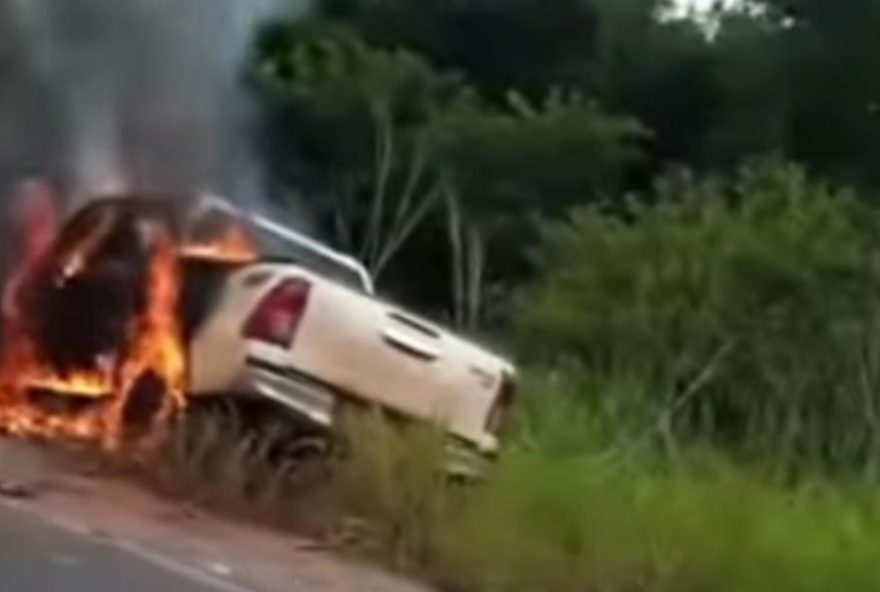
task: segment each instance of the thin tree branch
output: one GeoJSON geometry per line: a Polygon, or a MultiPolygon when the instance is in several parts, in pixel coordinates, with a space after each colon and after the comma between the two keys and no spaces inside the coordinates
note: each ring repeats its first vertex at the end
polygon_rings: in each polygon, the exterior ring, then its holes
{"type": "Polygon", "coordinates": [[[346,250],[350,250],[354,247],[353,242],[352,222],[351,209],[350,205],[352,201],[352,184],[350,178],[344,175],[337,185],[336,190],[331,190],[330,194],[330,198],[333,204],[333,218],[339,244],[346,250]]]}
{"type": "Polygon", "coordinates": [[[375,114],[378,131],[377,144],[377,170],[369,224],[362,251],[362,259],[368,262],[368,266],[372,268],[376,257],[382,230],[382,223],[388,183],[393,166],[394,141],[392,123],[387,109],[378,106],[375,110],[375,114]]]}
{"type": "Polygon", "coordinates": [[[412,199],[424,172],[426,161],[425,147],[420,141],[414,151],[415,155],[411,160],[410,170],[400,199],[394,219],[394,227],[399,228],[408,213],[412,199]]]}
{"type": "MultiPolygon", "coordinates": [[[[621,453],[623,457],[629,457],[651,441],[651,437],[656,433],[663,433],[677,413],[682,409],[706,387],[714,378],[718,370],[726,359],[735,349],[736,343],[735,339],[728,339],[714,353],[702,369],[670,404],[660,412],[655,420],[641,435],[630,442],[621,453]]],[[[616,455],[612,450],[605,456],[608,460],[616,455]]]]}
{"type": "Polygon", "coordinates": [[[482,301],[482,288],[485,265],[485,256],[483,238],[478,226],[471,222],[467,235],[468,256],[467,260],[468,264],[467,309],[466,328],[473,330],[478,326],[482,301]]]}
{"type": "Polygon", "coordinates": [[[373,272],[374,277],[378,277],[394,257],[437,202],[440,194],[439,184],[431,188],[416,206],[409,218],[405,220],[392,239],[387,242],[377,258],[373,272]]]}
{"type": "Polygon", "coordinates": [[[463,319],[464,305],[464,263],[462,255],[462,235],[460,205],[452,190],[447,186],[444,192],[446,198],[448,217],[448,225],[451,253],[451,266],[453,298],[453,319],[456,326],[461,327],[463,319]]]}

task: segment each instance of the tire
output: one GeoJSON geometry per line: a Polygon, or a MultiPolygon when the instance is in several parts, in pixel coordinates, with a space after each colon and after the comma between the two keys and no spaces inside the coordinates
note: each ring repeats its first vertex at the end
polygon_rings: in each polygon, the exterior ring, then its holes
{"type": "Polygon", "coordinates": [[[168,394],[168,388],[164,379],[152,371],[146,371],[137,378],[127,397],[121,413],[122,428],[126,438],[137,438],[149,433],[155,425],[164,406],[164,401],[168,394]]]}

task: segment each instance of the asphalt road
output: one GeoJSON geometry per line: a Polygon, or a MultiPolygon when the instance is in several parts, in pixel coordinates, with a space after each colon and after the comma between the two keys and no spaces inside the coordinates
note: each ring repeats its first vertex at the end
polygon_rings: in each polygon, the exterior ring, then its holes
{"type": "Polygon", "coordinates": [[[229,592],[231,588],[221,585],[214,585],[206,578],[193,577],[119,546],[85,535],[79,535],[44,521],[37,516],[0,506],[0,592],[229,592]]]}
{"type": "Polygon", "coordinates": [[[97,473],[89,461],[48,448],[0,437],[0,592],[432,592],[425,586],[356,562],[345,562],[309,539],[224,518],[185,503],[156,496],[132,482],[97,473]]]}

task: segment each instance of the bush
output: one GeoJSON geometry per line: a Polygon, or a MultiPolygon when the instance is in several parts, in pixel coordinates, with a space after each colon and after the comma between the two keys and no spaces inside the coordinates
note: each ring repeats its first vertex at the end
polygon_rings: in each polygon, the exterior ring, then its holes
{"type": "Polygon", "coordinates": [[[413,568],[429,563],[432,551],[432,537],[442,521],[451,497],[443,471],[445,457],[443,439],[438,432],[413,426],[390,426],[379,415],[355,415],[345,418],[342,429],[345,446],[335,458],[331,490],[339,516],[352,516],[365,522],[366,527],[358,535],[361,548],[373,546],[397,568],[413,568]]]}
{"type": "Polygon", "coordinates": [[[288,418],[276,414],[256,413],[244,407],[203,403],[190,406],[185,417],[181,419],[156,447],[133,459],[118,459],[130,463],[136,474],[161,493],[238,516],[282,527],[294,527],[303,532],[314,533],[323,531],[332,518],[324,501],[328,479],[323,453],[326,444],[291,425],[288,418]]]}
{"type": "Polygon", "coordinates": [[[336,485],[339,515],[354,515],[365,522],[360,535],[372,537],[373,548],[392,564],[428,576],[444,590],[494,592],[581,592],[587,590],[665,592],[818,592],[836,588],[856,592],[880,590],[875,567],[880,557],[880,508],[869,491],[815,485],[789,489],[768,483],[719,461],[700,465],[670,464],[661,467],[607,453],[561,454],[554,441],[544,448],[551,424],[544,424],[527,438],[518,429],[512,447],[487,481],[462,488],[445,483],[436,470],[440,452],[438,434],[417,429],[401,429],[374,419],[348,424],[347,435],[354,445],[339,462],[336,485]]]}
{"type": "Polygon", "coordinates": [[[880,237],[876,214],[849,192],[814,183],[795,167],[763,167],[743,171],[735,181],[661,183],[653,204],[634,204],[623,212],[589,208],[575,212],[569,224],[548,227],[543,278],[523,294],[516,334],[525,357],[532,363],[503,458],[488,482],[466,490],[446,487],[431,468],[439,449],[429,435],[396,430],[378,422],[351,433],[354,446],[338,469],[345,508],[362,517],[393,562],[430,575],[447,590],[497,592],[579,591],[722,592],[880,590],[874,567],[880,558],[880,508],[865,485],[849,487],[840,473],[858,469],[859,477],[874,476],[880,456],[875,410],[878,404],[880,237]],[[779,483],[759,462],[797,472],[795,483],[779,483]],[[832,486],[813,474],[815,467],[838,472],[832,486]],[[718,452],[732,452],[749,463],[732,462],[718,452]]]}
{"type": "Polygon", "coordinates": [[[652,472],[641,467],[602,463],[591,457],[564,460],[531,453],[506,458],[493,482],[475,492],[447,521],[438,542],[440,561],[433,568],[442,581],[454,589],[505,592],[602,590],[609,592],[635,591],[752,592],[846,590],[863,591],[880,589],[873,566],[880,557],[880,527],[875,503],[860,505],[851,498],[829,492],[790,492],[762,484],[754,478],[728,470],[652,472]]]}
{"type": "Polygon", "coordinates": [[[880,387],[880,273],[880,228],[876,214],[849,192],[813,182],[798,168],[764,166],[743,171],[734,181],[660,183],[652,205],[634,204],[621,213],[588,207],[574,212],[569,223],[548,227],[542,262],[545,276],[525,293],[516,331],[526,358],[550,368],[566,368],[577,379],[580,402],[595,409],[613,403],[616,415],[628,419],[630,430],[656,430],[670,451],[681,441],[705,441],[753,458],[769,459],[787,466],[857,467],[873,474],[880,459],[880,433],[877,428],[880,387]]]}

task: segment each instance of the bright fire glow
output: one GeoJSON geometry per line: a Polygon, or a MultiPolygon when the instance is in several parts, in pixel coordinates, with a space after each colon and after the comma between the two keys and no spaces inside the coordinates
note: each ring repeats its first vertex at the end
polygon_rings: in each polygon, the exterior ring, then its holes
{"type": "Polygon", "coordinates": [[[211,240],[190,242],[183,248],[183,254],[187,257],[199,259],[206,259],[236,263],[245,263],[255,261],[258,257],[258,251],[254,243],[241,226],[233,223],[229,225],[227,229],[211,240]]]}
{"type": "MultiPolygon", "coordinates": [[[[165,383],[161,400],[150,420],[147,439],[156,436],[169,420],[185,408],[186,357],[177,307],[181,286],[178,245],[169,233],[161,233],[150,254],[146,291],[147,304],[142,314],[129,320],[124,348],[95,361],[94,368],[62,375],[41,357],[38,345],[29,333],[22,300],[26,295],[30,282],[44,267],[52,241],[57,233],[57,213],[46,205],[45,195],[38,197],[31,191],[19,194],[26,214],[21,218],[25,237],[39,236],[41,240],[26,240],[20,265],[5,287],[3,298],[4,325],[2,358],[0,362],[0,430],[18,436],[87,440],[99,443],[107,449],[116,449],[124,442],[124,422],[127,407],[143,376],[151,374],[165,383]],[[90,399],[98,402],[76,411],[51,409],[32,400],[30,395],[36,389],[44,389],[59,394],[73,395],[70,400],[90,399]]],[[[70,262],[74,273],[88,263],[99,237],[108,229],[94,228],[80,241],[70,262]]]]}

